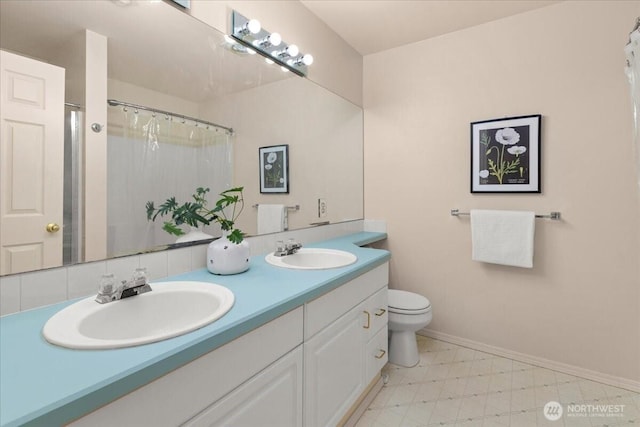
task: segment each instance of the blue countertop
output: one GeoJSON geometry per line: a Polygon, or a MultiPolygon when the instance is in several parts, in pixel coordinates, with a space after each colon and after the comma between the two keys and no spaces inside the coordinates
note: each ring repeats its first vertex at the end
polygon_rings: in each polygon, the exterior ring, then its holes
{"type": "Polygon", "coordinates": [[[61,303],[0,318],[0,426],[44,425],[49,426],[62,425],[82,416],[225,344],[242,335],[386,262],[390,257],[388,251],[359,247],[386,238],[386,233],[363,232],[312,244],[306,246],[347,250],[359,257],[356,263],[343,268],[324,270],[291,270],[272,266],[264,261],[264,256],[251,257],[249,270],[243,274],[228,276],[216,276],[203,269],[164,279],[198,281],[216,283],[229,288],[235,294],[235,305],[225,316],[213,323],[193,332],[160,342],[134,347],[109,350],[72,350],[50,344],[42,336],[41,331],[47,320],[54,314],[77,300],[61,303]]]}

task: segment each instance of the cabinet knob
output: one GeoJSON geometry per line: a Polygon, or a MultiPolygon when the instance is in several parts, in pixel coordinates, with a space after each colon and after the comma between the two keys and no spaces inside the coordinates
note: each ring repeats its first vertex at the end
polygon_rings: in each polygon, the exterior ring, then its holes
{"type": "Polygon", "coordinates": [[[367,322],[365,326],[364,325],[364,329],[369,329],[371,321],[370,314],[369,312],[365,310],[366,311],[362,311],[366,314],[367,318],[367,322]]]}
{"type": "Polygon", "coordinates": [[[58,224],[54,223],[48,223],[46,227],[46,231],[50,233],[55,233],[59,231],[60,230],[60,226],[58,224]]]}
{"type": "Polygon", "coordinates": [[[375,356],[376,359],[380,359],[383,358],[386,353],[386,351],[381,349],[377,352],[379,353],[375,356]]]}

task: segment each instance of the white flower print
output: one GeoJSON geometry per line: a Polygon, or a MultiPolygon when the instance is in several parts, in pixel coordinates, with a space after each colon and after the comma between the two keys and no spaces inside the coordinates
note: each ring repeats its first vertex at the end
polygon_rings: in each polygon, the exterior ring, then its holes
{"type": "Polygon", "coordinates": [[[514,146],[507,149],[508,152],[513,155],[518,156],[525,153],[527,150],[527,148],[523,146],[514,146]]]}
{"type": "Polygon", "coordinates": [[[495,137],[497,141],[501,144],[506,145],[514,145],[520,141],[520,135],[512,128],[505,128],[497,131],[495,137]]]}

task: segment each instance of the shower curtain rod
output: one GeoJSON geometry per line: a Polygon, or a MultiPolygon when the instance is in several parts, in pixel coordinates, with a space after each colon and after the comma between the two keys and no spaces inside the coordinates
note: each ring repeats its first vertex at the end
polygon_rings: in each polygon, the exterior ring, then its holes
{"type": "Polygon", "coordinates": [[[198,123],[209,126],[212,126],[221,129],[223,129],[229,133],[227,134],[233,135],[234,132],[232,128],[227,127],[211,122],[203,120],[180,114],[170,112],[149,107],[134,104],[112,99],[108,99],[107,101],[110,106],[121,106],[126,107],[133,108],[137,110],[142,110],[149,111],[153,113],[179,118],[183,120],[183,122],[187,120],[195,122],[197,127],[198,123]]]}

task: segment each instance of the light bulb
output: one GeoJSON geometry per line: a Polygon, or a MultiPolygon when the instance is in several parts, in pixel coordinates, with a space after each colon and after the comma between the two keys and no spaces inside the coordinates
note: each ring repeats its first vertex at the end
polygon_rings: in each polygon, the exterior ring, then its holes
{"type": "Polygon", "coordinates": [[[256,51],[252,49],[247,47],[246,49],[247,53],[251,55],[255,55],[256,53],[256,51]]]}
{"type": "Polygon", "coordinates": [[[299,48],[294,44],[290,44],[285,50],[288,55],[292,57],[297,56],[299,52],[299,48]]]}
{"type": "Polygon", "coordinates": [[[242,26],[233,31],[235,35],[236,30],[240,35],[245,36],[251,34],[255,34],[259,33],[261,29],[261,25],[259,21],[255,19],[251,19],[242,26]]]}
{"type": "Polygon", "coordinates": [[[260,40],[257,40],[253,41],[253,45],[259,48],[268,48],[272,46],[274,47],[279,46],[282,40],[281,36],[277,33],[274,33],[260,40]]]}
{"type": "Polygon", "coordinates": [[[280,45],[282,41],[282,38],[279,33],[275,33],[275,32],[268,36],[268,40],[271,45],[275,47],[280,45]]]}
{"type": "Polygon", "coordinates": [[[281,70],[284,72],[289,72],[289,69],[285,68],[287,67],[281,66],[281,70]]]}
{"type": "Polygon", "coordinates": [[[314,60],[313,56],[310,54],[305,54],[289,61],[288,62],[289,64],[295,66],[301,66],[303,65],[308,66],[312,64],[314,60]]]}
{"type": "Polygon", "coordinates": [[[270,60],[272,59],[266,58],[265,57],[265,62],[270,65],[274,64],[274,61],[270,60]]]}
{"type": "Polygon", "coordinates": [[[261,29],[261,25],[259,21],[255,19],[251,19],[245,26],[248,31],[253,34],[255,34],[259,33],[261,29]]]}

